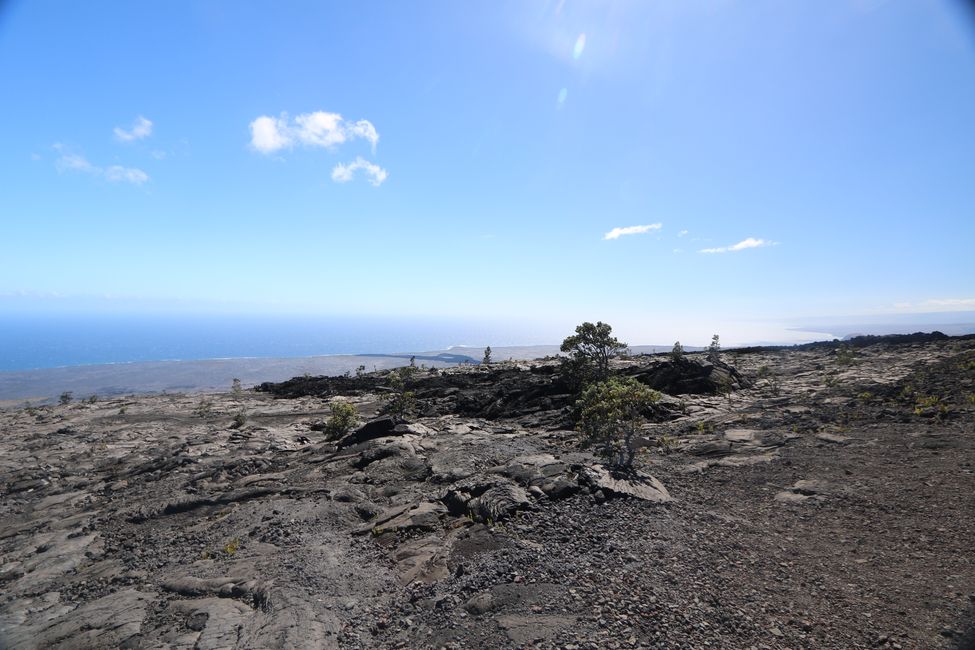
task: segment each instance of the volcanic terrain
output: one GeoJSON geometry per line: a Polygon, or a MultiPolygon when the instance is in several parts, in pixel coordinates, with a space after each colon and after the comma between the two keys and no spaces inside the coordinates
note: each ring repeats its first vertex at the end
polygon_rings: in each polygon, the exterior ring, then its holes
{"type": "Polygon", "coordinates": [[[676,364],[666,355],[615,358],[612,368],[664,393],[642,426],[634,474],[610,474],[573,428],[574,391],[557,359],[418,370],[409,387],[417,396],[415,416],[386,419],[378,412],[391,383],[389,370],[344,377],[305,377],[222,394],[161,394],[0,411],[0,648],[509,648],[970,648],[975,592],[975,339],[931,335],[859,339],[797,348],[730,350],[714,365],[695,353],[676,364]],[[354,404],[362,426],[329,440],[324,425],[335,400],[354,404]]]}

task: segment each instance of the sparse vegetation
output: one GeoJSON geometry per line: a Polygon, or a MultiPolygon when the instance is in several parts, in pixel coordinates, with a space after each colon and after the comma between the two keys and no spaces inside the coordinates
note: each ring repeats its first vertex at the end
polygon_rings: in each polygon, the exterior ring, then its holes
{"type": "Polygon", "coordinates": [[[324,431],[327,439],[331,440],[340,438],[351,432],[355,427],[358,421],[358,414],[355,407],[347,402],[343,401],[334,401],[329,405],[330,417],[325,427],[324,431]]]}
{"type": "Polygon", "coordinates": [[[73,399],[73,393],[70,391],[65,391],[60,394],[59,399],[59,404],[63,406],[63,405],[67,405],[71,403],[73,399]]]}
{"type": "Polygon", "coordinates": [[[234,378],[232,381],[231,392],[232,396],[235,400],[239,400],[242,397],[243,393],[242,385],[240,379],[234,378]]]}
{"type": "Polygon", "coordinates": [[[696,429],[698,434],[702,435],[707,434],[712,434],[716,431],[713,423],[709,421],[699,421],[696,425],[696,429]]]}
{"type": "Polygon", "coordinates": [[[398,368],[389,374],[389,391],[380,397],[383,402],[382,413],[398,418],[403,418],[413,413],[416,406],[415,392],[409,389],[413,379],[418,370],[414,365],[398,368]]]}
{"type": "Polygon", "coordinates": [[[762,365],[758,370],[757,376],[760,380],[764,380],[766,386],[772,393],[774,395],[778,396],[781,391],[781,387],[779,378],[771,369],[768,365],[762,365]]]}
{"type": "Polygon", "coordinates": [[[492,351],[490,346],[487,346],[484,350],[482,361],[482,364],[487,365],[491,364],[492,360],[491,357],[492,351]]]}
{"type": "Polygon", "coordinates": [[[714,334],[710,343],[707,349],[707,360],[713,363],[720,361],[720,353],[721,349],[719,336],[718,334],[714,334]]]}
{"type": "Polygon", "coordinates": [[[664,453],[668,453],[679,448],[679,440],[675,437],[664,434],[657,437],[657,444],[659,449],[664,453]]]}
{"type": "Polygon", "coordinates": [[[673,363],[677,364],[683,361],[684,357],[684,349],[682,345],[678,340],[674,344],[670,354],[671,359],[673,363]]]}
{"type": "Polygon", "coordinates": [[[226,555],[233,556],[237,553],[240,548],[241,544],[240,540],[237,538],[232,538],[225,544],[223,550],[226,555]]]}
{"type": "Polygon", "coordinates": [[[208,418],[212,415],[213,407],[213,400],[202,397],[193,411],[193,414],[197,417],[204,419],[208,418]]]}
{"type": "Polygon", "coordinates": [[[917,395],[913,410],[915,415],[926,417],[936,417],[940,420],[945,418],[949,413],[950,410],[948,404],[938,396],[927,396],[917,395]]]}
{"type": "Polygon", "coordinates": [[[247,418],[246,413],[242,408],[233,416],[232,422],[230,426],[234,429],[239,429],[243,427],[246,422],[247,418]]]}
{"type": "Polygon", "coordinates": [[[623,353],[627,348],[627,344],[620,341],[612,335],[612,327],[608,324],[600,322],[595,323],[585,322],[575,328],[575,334],[568,337],[561,343],[560,351],[569,355],[564,365],[564,370],[580,386],[604,380],[609,376],[609,360],[623,353]]]}
{"type": "Polygon", "coordinates": [[[633,440],[642,419],[642,414],[653,406],[660,398],[660,394],[631,378],[614,377],[594,384],[585,389],[578,403],[580,413],[579,428],[591,442],[599,447],[611,467],[624,469],[631,467],[635,454],[633,440]]]}
{"type": "Polygon", "coordinates": [[[732,407],[733,401],[732,399],[733,395],[733,382],[730,375],[726,375],[721,378],[719,385],[719,391],[726,397],[729,409],[732,407]]]}
{"type": "Polygon", "coordinates": [[[853,364],[856,362],[857,356],[853,348],[848,345],[844,345],[836,349],[835,357],[837,364],[841,366],[848,366],[853,364]]]}

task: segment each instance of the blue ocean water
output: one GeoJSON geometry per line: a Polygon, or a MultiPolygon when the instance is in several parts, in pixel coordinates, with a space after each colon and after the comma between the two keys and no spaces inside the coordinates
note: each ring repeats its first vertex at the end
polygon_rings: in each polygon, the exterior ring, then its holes
{"type": "Polygon", "coordinates": [[[486,323],[473,321],[408,318],[280,317],[225,315],[213,316],[0,314],[0,370],[5,371],[80,365],[162,360],[189,360],[242,357],[293,357],[335,354],[414,352],[444,349],[452,345],[506,345],[536,342],[525,339],[505,323],[486,323]]]}

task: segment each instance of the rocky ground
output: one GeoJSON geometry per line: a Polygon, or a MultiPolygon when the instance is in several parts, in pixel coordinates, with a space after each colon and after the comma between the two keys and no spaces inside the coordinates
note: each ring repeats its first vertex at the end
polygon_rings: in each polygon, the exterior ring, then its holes
{"type": "Polygon", "coordinates": [[[552,360],[420,371],[415,382],[419,414],[407,422],[378,419],[379,396],[388,390],[385,373],[335,379],[302,378],[236,394],[147,396],[0,412],[0,648],[518,647],[599,648],[973,648],[967,633],[975,612],[975,340],[932,338],[725,353],[723,366],[692,360],[679,367],[660,356],[616,360],[614,369],[666,392],[639,437],[638,476],[609,475],[571,430],[572,389],[552,360]],[[322,430],[329,402],[338,399],[354,403],[366,425],[340,440],[327,441],[322,430]]]}

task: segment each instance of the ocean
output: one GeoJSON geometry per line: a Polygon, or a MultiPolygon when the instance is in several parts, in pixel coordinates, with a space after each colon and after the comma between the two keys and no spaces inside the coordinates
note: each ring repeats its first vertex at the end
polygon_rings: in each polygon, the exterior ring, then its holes
{"type": "Polygon", "coordinates": [[[533,336],[518,332],[515,324],[492,322],[422,318],[278,317],[227,315],[213,316],[135,315],[42,315],[7,314],[0,316],[0,372],[70,366],[168,360],[191,360],[258,357],[301,357],[317,355],[412,352],[442,350],[455,345],[517,345],[537,343],[533,336]]]}

